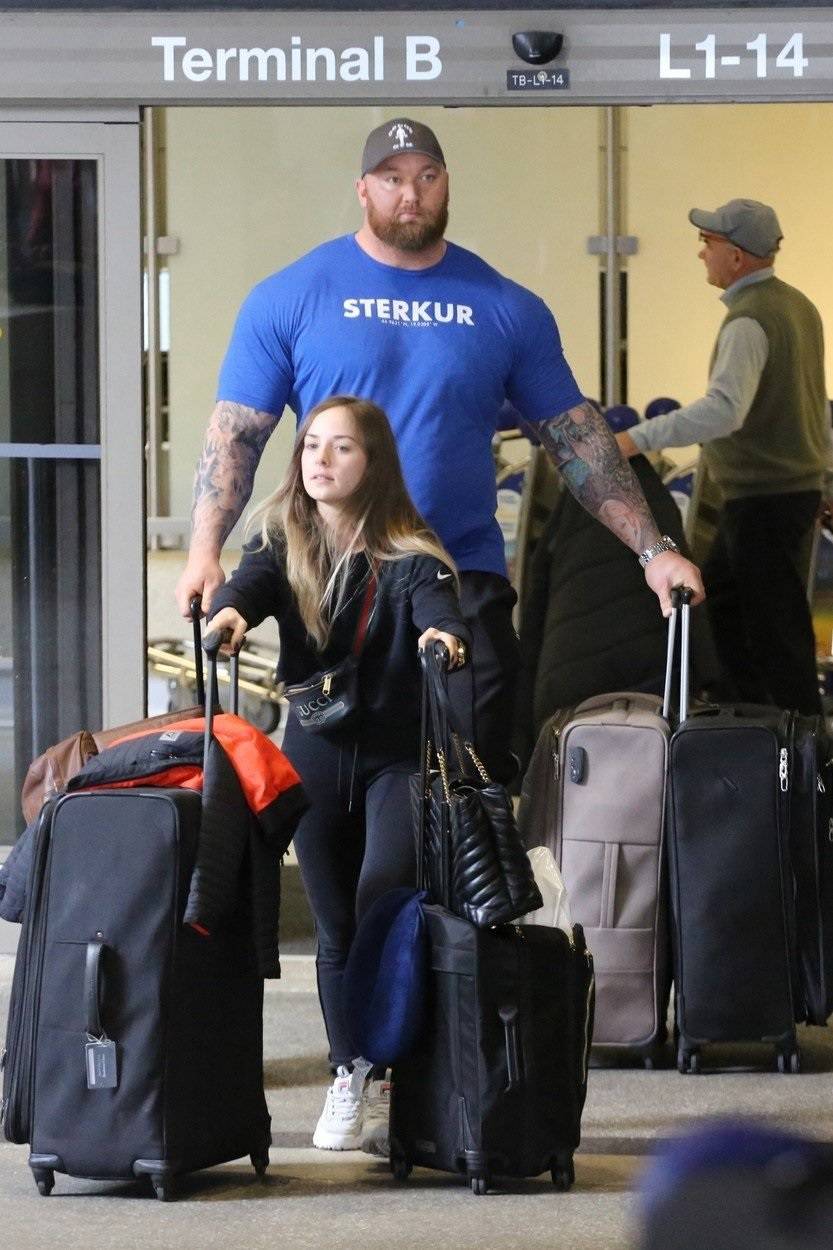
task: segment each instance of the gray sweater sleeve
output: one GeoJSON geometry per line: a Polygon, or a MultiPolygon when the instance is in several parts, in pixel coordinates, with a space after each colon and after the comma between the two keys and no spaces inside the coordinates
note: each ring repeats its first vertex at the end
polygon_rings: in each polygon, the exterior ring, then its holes
{"type": "Polygon", "coordinates": [[[640,451],[660,450],[666,447],[701,444],[729,434],[741,427],[751,407],[768,355],[768,341],[762,326],[751,317],[738,317],[725,326],[719,335],[715,360],[710,376],[706,396],[686,406],[648,421],[627,431],[640,451]]]}

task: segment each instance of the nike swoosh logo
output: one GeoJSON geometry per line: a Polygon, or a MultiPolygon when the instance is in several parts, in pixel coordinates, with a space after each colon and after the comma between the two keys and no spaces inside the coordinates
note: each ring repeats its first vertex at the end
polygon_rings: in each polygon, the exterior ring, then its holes
{"type": "Polygon", "coordinates": [[[451,572],[443,573],[439,571],[437,573],[437,580],[445,580],[450,579],[452,576],[451,572]]]}

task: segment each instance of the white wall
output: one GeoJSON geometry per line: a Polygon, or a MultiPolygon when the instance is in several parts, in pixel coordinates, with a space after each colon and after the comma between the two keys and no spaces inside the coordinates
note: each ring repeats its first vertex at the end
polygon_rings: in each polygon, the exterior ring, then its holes
{"type": "MultiPolygon", "coordinates": [[[[167,231],[180,239],[180,254],[170,258],[172,344],[170,362],[172,514],[186,517],[190,509],[193,470],[213,403],[216,377],[238,305],[253,283],[329,237],[356,229],[360,219],[353,186],[362,144],[368,131],[391,113],[388,108],[238,108],[167,110],[167,231]]],[[[833,192],[833,165],[828,159],[833,133],[833,105],[659,106],[627,110],[626,232],[639,237],[639,254],[629,260],[629,399],[641,410],[654,395],[669,394],[685,402],[703,393],[710,351],[724,309],[697,259],[697,232],[686,220],[690,206],[715,207],[736,195],[759,198],[776,206],[785,234],[777,272],[817,302],[828,331],[828,375],[833,380],[833,233],[828,225],[833,192]]],[[[556,313],[568,356],[586,393],[598,395],[598,259],[586,254],[586,237],[599,232],[599,110],[574,108],[426,109],[409,110],[437,130],[451,170],[451,239],[479,252],[495,266],[540,293],[556,313]]],[[[270,442],[255,487],[256,498],[268,492],[281,474],[294,430],[287,419],[270,442]]]]}
{"type": "MultiPolygon", "coordinates": [[[[259,108],[183,109],[167,110],[167,231],[180,239],[180,252],[169,260],[171,294],[170,413],[172,514],[186,516],[190,510],[193,471],[213,401],[217,373],[239,303],[254,283],[326,239],[356,229],[361,221],[353,183],[367,132],[391,114],[390,108],[259,108]]],[[[581,385],[590,394],[598,394],[598,259],[586,254],[586,237],[598,231],[598,115],[595,109],[409,109],[409,113],[436,129],[452,175],[449,238],[482,254],[491,264],[541,294],[556,313],[567,353],[581,385]]],[[[283,468],[294,429],[286,419],[266,450],[255,486],[256,499],[272,489],[283,468]]]]}

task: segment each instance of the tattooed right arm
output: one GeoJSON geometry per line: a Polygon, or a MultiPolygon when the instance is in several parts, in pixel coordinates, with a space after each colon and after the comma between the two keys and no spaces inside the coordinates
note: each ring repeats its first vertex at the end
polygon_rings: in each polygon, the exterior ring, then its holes
{"type": "Polygon", "coordinates": [[[275,415],[221,399],[216,405],[209,424],[202,453],[195,475],[191,548],[217,557],[251,495],[256,469],[265,446],[278,421],[275,415]]]}
{"type": "Polygon", "coordinates": [[[226,578],[219,559],[223,546],[251,495],[255,472],[264,447],[278,420],[275,415],[226,401],[219,401],[212,415],[195,478],[191,541],[186,565],[177,583],[176,599],[183,616],[189,617],[192,598],[200,598],[204,614],[209,614],[214,593],[226,578]]]}

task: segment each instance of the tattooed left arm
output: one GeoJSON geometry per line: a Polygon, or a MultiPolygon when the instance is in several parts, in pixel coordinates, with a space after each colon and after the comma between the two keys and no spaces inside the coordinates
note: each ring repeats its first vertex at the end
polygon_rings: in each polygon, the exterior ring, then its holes
{"type": "Polygon", "coordinates": [[[635,475],[620,453],[614,436],[603,417],[589,403],[584,402],[541,424],[536,432],[545,449],[559,468],[570,491],[581,504],[637,554],[656,543],[660,535],[635,475]]]}
{"type": "MultiPolygon", "coordinates": [[[[536,433],[545,449],[560,470],[569,489],[578,502],[617,536],[637,555],[658,542],[660,535],[641,488],[629,464],[622,458],[615,438],[603,417],[586,401],[537,426],[536,433]]],[[[694,602],[699,602],[704,596],[699,570],[689,561],[674,552],[655,557],[646,568],[646,579],[659,598],[664,612],[670,611],[670,590],[674,585],[688,584],[695,592],[694,602]]]]}

